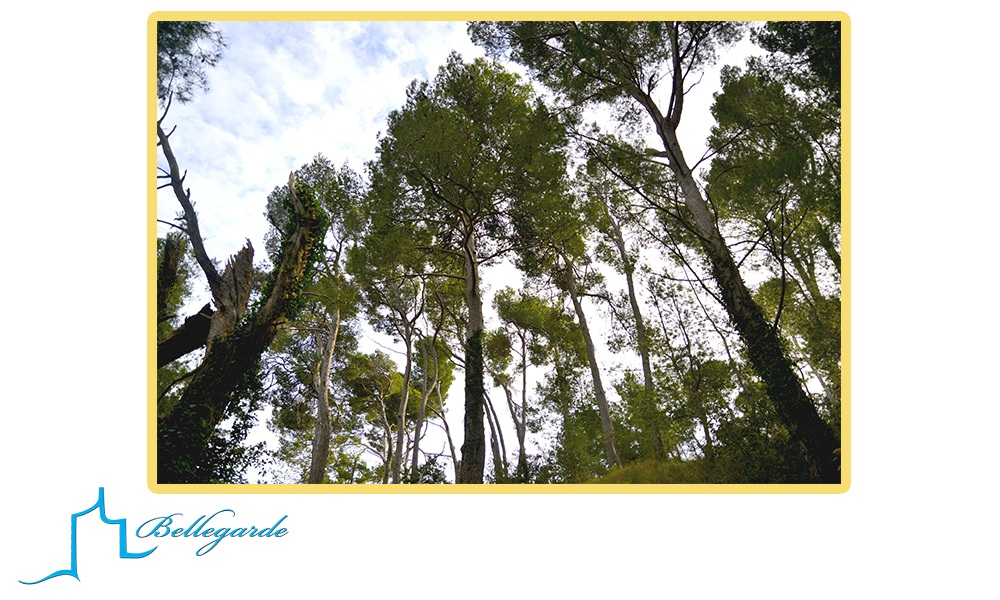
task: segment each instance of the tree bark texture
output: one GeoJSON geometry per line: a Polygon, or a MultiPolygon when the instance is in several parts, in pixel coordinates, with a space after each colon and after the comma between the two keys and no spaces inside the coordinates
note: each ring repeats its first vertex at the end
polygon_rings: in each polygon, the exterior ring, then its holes
{"type": "Polygon", "coordinates": [[[466,269],[466,300],[469,314],[466,334],[464,439],[463,443],[459,483],[482,484],[484,479],[486,448],[484,414],[485,385],[484,380],[484,358],[482,337],[485,326],[483,312],[483,306],[479,284],[479,268],[475,234],[469,229],[464,249],[466,269]]]}
{"type": "MultiPolygon", "coordinates": [[[[334,311],[333,320],[327,333],[326,343],[322,346],[319,366],[315,377],[314,386],[317,396],[317,410],[308,483],[313,484],[323,483],[330,451],[331,425],[329,398],[329,383],[332,359],[339,331],[340,319],[340,310],[338,306],[334,311]]],[[[321,339],[317,335],[317,343],[321,339]]]]}

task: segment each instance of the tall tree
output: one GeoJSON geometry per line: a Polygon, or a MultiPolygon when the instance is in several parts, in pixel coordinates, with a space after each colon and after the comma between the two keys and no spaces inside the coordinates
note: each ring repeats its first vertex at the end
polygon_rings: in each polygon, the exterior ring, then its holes
{"type": "Polygon", "coordinates": [[[816,482],[839,483],[838,436],[820,416],[800,382],[779,337],[752,296],[679,142],[678,132],[692,75],[696,77],[716,57],[716,50],[739,39],[745,29],[740,23],[722,22],[511,22],[470,24],[472,39],[496,52],[509,51],[514,60],[527,66],[538,79],[575,105],[605,101],[644,112],[664,148],[654,153],[664,159],[679,184],[690,225],[709,264],[722,302],[747,348],[748,356],[781,417],[810,462],[816,482]],[[659,86],[666,80],[666,92],[662,95],[659,86]]]}
{"type": "Polygon", "coordinates": [[[447,333],[445,329],[446,317],[445,302],[447,301],[440,288],[436,288],[433,294],[434,298],[428,302],[425,308],[425,323],[420,333],[415,364],[414,378],[421,381],[421,394],[418,414],[414,429],[409,478],[410,483],[422,481],[426,466],[421,466],[421,443],[433,415],[443,410],[443,399],[446,395],[454,378],[454,364],[450,359],[450,352],[446,343],[447,333]]]}
{"type": "Polygon", "coordinates": [[[558,184],[566,168],[561,150],[564,140],[562,125],[535,97],[530,87],[520,82],[517,76],[481,59],[466,64],[453,53],[432,82],[415,82],[408,88],[406,106],[390,115],[387,130],[378,147],[378,159],[371,164],[372,190],[390,204],[393,218],[427,230],[431,244],[418,250],[436,255],[435,264],[446,267],[445,276],[464,278],[467,318],[465,332],[465,428],[459,483],[482,483],[485,465],[483,332],[485,328],[480,276],[483,265],[490,264],[518,247],[513,235],[544,209],[545,201],[559,193],[558,184]]]}
{"type": "MultiPolygon", "coordinates": [[[[307,483],[323,483],[330,455],[331,429],[329,395],[331,369],[342,322],[356,314],[356,293],[345,272],[347,252],[359,235],[361,219],[358,207],[364,191],[360,177],[346,166],[338,170],[325,156],[318,155],[296,172],[296,179],[314,190],[317,200],[330,224],[324,241],[323,250],[311,281],[304,291],[304,304],[309,309],[302,311],[303,319],[291,325],[315,336],[315,365],[312,371],[312,381],[316,402],[316,419],[312,442],[312,457],[307,483]]],[[[276,260],[280,251],[281,235],[289,220],[285,208],[290,188],[282,186],[273,190],[268,199],[267,217],[273,226],[265,241],[272,260],[276,260]]]]}
{"type": "Polygon", "coordinates": [[[584,270],[578,273],[579,265],[566,254],[560,253],[561,262],[555,274],[556,282],[570,297],[584,341],[596,401],[600,417],[607,461],[610,466],[622,466],[622,461],[618,452],[610,404],[607,398],[595,345],[582,303],[587,287],[587,281],[591,272],[584,270]]]}
{"type": "Polygon", "coordinates": [[[807,378],[818,381],[824,390],[821,401],[835,424],[839,408],[840,384],[840,190],[840,122],[829,89],[803,89],[800,85],[816,86],[816,81],[773,68],[779,59],[769,56],[749,60],[746,68],[725,67],[722,73],[722,90],[712,108],[717,122],[709,142],[717,150],[707,179],[720,217],[754,242],[773,276],[758,287],[755,297],[771,321],[780,327],[791,351],[811,370],[807,378]]]}
{"type": "MultiPolygon", "coordinates": [[[[494,305],[502,325],[501,329],[494,334],[489,360],[494,380],[505,392],[518,439],[517,481],[523,483],[530,482],[529,459],[525,440],[528,430],[532,427],[530,417],[538,413],[540,407],[529,408],[529,366],[552,368],[547,381],[539,385],[539,395],[546,397],[545,403],[558,414],[562,422],[560,434],[565,455],[575,455],[575,444],[569,440],[573,433],[566,434],[566,428],[572,429],[572,405],[576,396],[571,390],[575,385],[575,375],[586,359],[587,349],[581,328],[563,308],[561,298],[544,299],[538,294],[523,289],[517,292],[508,287],[498,291],[494,298],[494,305]],[[514,378],[507,371],[514,354],[519,357],[521,400],[519,405],[513,401],[512,385],[514,378]]],[[[605,438],[595,431],[598,440],[603,444],[605,438]]],[[[605,458],[607,458],[607,448],[604,444],[605,458]]]]}

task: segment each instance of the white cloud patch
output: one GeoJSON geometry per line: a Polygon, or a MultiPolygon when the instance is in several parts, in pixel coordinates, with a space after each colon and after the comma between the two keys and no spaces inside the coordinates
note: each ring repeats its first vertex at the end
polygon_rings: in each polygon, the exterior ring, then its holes
{"type": "MultiPolygon", "coordinates": [[[[222,261],[249,240],[261,251],[267,226],[263,216],[268,192],[287,181],[288,173],[322,153],[336,163],[347,163],[359,173],[374,155],[377,133],[384,129],[387,115],[404,104],[406,87],[412,80],[431,78],[453,49],[470,58],[481,54],[465,36],[465,23],[434,22],[219,22],[228,46],[218,66],[209,70],[210,89],[186,105],[174,105],[163,124],[178,127],[171,141],[181,167],[189,172],[186,184],[191,188],[210,255],[222,261]]],[[[169,191],[160,191],[157,218],[171,220],[180,208],[169,191]]]]}

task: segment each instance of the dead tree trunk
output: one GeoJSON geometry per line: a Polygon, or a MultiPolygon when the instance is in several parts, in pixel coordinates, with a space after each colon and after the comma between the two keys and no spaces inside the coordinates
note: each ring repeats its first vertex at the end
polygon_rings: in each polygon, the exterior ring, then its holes
{"type": "Polygon", "coordinates": [[[247,314],[251,285],[253,249],[249,243],[229,261],[222,276],[217,272],[206,252],[189,191],[184,189],[182,175],[169,143],[169,137],[157,123],[158,140],[170,169],[164,175],[183,209],[183,228],[190,239],[195,257],[205,274],[217,311],[213,314],[203,360],[177,404],[158,424],[157,477],[159,483],[211,483],[214,478],[212,463],[212,439],[231,405],[255,385],[260,358],[286,320],[294,314],[304,282],[314,261],[315,248],[321,243],[326,226],[324,215],[311,194],[300,194],[292,174],[289,180],[289,209],[292,225],[286,233],[276,265],[265,285],[262,301],[251,314],[247,314]]]}
{"type": "Polygon", "coordinates": [[[340,319],[340,311],[339,306],[335,311],[333,320],[327,333],[325,344],[320,344],[321,339],[319,335],[316,336],[317,346],[320,350],[320,361],[315,377],[314,386],[317,396],[317,410],[308,483],[313,484],[318,484],[323,482],[330,450],[331,430],[331,423],[329,399],[329,383],[332,360],[339,331],[340,319]]]}

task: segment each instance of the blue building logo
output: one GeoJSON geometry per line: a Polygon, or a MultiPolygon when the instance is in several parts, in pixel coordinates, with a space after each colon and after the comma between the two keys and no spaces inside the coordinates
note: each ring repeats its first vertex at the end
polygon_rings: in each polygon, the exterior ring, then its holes
{"type": "Polygon", "coordinates": [[[77,566],[77,523],[79,518],[99,509],[100,518],[103,522],[110,525],[117,525],[119,529],[119,557],[133,559],[146,557],[154,551],[156,547],[144,552],[135,553],[127,551],[127,532],[126,519],[109,519],[106,513],[104,488],[100,487],[97,502],[89,508],[80,512],[71,515],[70,544],[70,568],[56,571],[36,581],[19,581],[23,584],[32,585],[57,577],[67,575],[71,576],[79,581],[77,566]]]}

